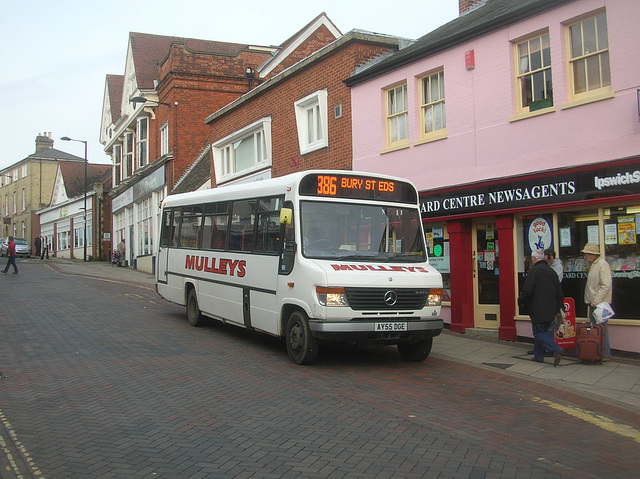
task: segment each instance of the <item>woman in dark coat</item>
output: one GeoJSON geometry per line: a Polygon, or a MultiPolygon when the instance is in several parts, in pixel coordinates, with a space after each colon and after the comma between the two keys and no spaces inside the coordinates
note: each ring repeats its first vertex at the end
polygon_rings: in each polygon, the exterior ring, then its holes
{"type": "Polygon", "coordinates": [[[550,327],[555,315],[563,308],[564,298],[561,286],[556,273],[544,259],[544,254],[541,250],[532,251],[532,259],[533,265],[529,270],[519,297],[519,304],[527,308],[530,316],[534,338],[534,361],[543,362],[545,349],[554,353],[554,367],[559,364],[563,349],[555,343],[550,327]]]}

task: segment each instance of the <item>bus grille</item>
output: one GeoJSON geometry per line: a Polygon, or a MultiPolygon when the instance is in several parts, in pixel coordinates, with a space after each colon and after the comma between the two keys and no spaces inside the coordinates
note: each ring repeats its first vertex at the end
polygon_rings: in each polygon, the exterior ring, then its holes
{"type": "Polygon", "coordinates": [[[404,289],[382,288],[345,288],[349,304],[353,310],[420,310],[425,306],[429,293],[429,289],[404,289]]]}

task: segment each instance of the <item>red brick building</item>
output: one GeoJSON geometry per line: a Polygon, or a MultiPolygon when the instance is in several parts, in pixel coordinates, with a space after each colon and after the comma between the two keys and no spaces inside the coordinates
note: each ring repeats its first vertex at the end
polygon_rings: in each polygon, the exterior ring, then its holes
{"type": "Polygon", "coordinates": [[[105,151],[113,160],[113,189],[111,193],[113,213],[113,247],[123,238],[127,247],[125,260],[131,265],[146,271],[153,271],[161,200],[172,191],[177,182],[206,149],[210,128],[204,121],[207,115],[218,110],[312,53],[335,40],[341,34],[323,13],[281,46],[261,46],[135,33],[129,35],[124,75],[106,75],[100,138],[105,151]]]}
{"type": "MultiPolygon", "coordinates": [[[[205,121],[210,128],[209,140],[213,155],[212,184],[217,186],[227,184],[281,176],[297,171],[318,168],[352,169],[351,109],[350,92],[343,82],[360,67],[388,52],[396,51],[402,42],[400,38],[359,31],[351,31],[272,77],[249,92],[207,117],[205,121]]],[[[260,79],[273,73],[266,64],[255,72],[260,79]]]]}

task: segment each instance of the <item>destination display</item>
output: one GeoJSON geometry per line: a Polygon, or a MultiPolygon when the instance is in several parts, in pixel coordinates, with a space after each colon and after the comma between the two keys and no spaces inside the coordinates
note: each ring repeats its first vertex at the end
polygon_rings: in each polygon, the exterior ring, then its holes
{"type": "Polygon", "coordinates": [[[401,181],[370,176],[345,174],[330,174],[314,173],[304,177],[300,184],[300,195],[315,196],[385,201],[391,201],[412,204],[417,204],[417,193],[415,189],[410,183],[401,181]]]}

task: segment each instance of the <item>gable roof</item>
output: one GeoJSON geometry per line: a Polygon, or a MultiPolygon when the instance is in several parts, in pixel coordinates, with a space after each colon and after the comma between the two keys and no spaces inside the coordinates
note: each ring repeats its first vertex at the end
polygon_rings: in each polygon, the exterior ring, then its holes
{"type": "Polygon", "coordinates": [[[122,99],[124,82],[124,75],[119,75],[107,74],[106,78],[109,100],[111,119],[113,124],[117,123],[121,116],[121,111],[120,107],[122,99]]]}
{"type": "Polygon", "coordinates": [[[418,39],[414,44],[355,74],[344,82],[349,86],[353,86],[378,76],[437,53],[451,48],[515,23],[577,0],[487,0],[485,4],[479,6],[418,39]]]}
{"type": "MultiPolygon", "coordinates": [[[[64,183],[64,187],[68,198],[73,198],[83,195],[85,190],[84,175],[84,160],[82,163],[72,162],[60,162],[59,167],[64,183]]],[[[105,186],[104,191],[110,190],[111,183],[112,165],[91,164],[87,164],[87,190],[93,189],[90,187],[95,183],[100,183],[105,186]]]]}
{"type": "Polygon", "coordinates": [[[272,57],[265,62],[258,70],[261,78],[265,78],[293,52],[298,47],[322,26],[325,26],[336,39],[340,38],[342,34],[332,21],[327,17],[326,13],[323,12],[316,17],[301,29],[282,43],[272,57]]]}

